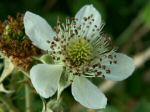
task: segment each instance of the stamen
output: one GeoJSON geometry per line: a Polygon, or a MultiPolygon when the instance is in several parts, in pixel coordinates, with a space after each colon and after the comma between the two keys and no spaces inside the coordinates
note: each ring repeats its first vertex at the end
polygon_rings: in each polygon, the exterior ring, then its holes
{"type": "Polygon", "coordinates": [[[105,36],[103,36],[101,32],[100,32],[103,26],[99,27],[97,25],[93,24],[95,20],[94,21],[93,15],[88,16],[83,18],[83,22],[79,25],[77,24],[79,20],[76,18],[66,18],[66,24],[60,22],[59,17],[57,23],[57,27],[55,27],[56,35],[57,36],[53,37],[54,41],[46,41],[49,43],[52,50],[52,55],[55,62],[62,62],[66,65],[69,72],[73,74],[78,76],[83,75],[86,77],[104,77],[103,74],[105,72],[108,74],[112,71],[106,67],[106,66],[102,64],[103,60],[103,58],[107,58],[109,63],[112,64],[116,64],[117,62],[118,61],[114,60],[116,56],[115,55],[111,55],[111,52],[113,52],[113,47],[109,47],[111,46],[111,40],[105,36]],[[91,36],[92,39],[87,38],[87,32],[91,25],[93,25],[92,29],[91,36]],[[95,59],[99,61],[94,64],[92,63],[95,59]]]}

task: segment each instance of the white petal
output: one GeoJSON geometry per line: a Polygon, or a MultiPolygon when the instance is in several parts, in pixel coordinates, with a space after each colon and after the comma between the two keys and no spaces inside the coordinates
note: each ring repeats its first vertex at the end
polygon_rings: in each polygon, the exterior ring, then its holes
{"type": "MultiPolygon", "coordinates": [[[[93,5],[86,5],[84,6],[79,10],[75,16],[76,19],[77,17],[77,20],[78,18],[77,25],[82,25],[85,21],[84,22],[84,17],[88,17],[92,15],[93,15],[93,17],[94,21],[91,23],[89,28],[85,27],[84,28],[87,38],[91,38],[91,36],[93,32],[92,29],[93,31],[93,27],[94,29],[96,24],[97,28],[100,28],[102,24],[101,21],[101,16],[99,12],[98,13],[97,9],[94,8],[93,5]]],[[[87,24],[88,22],[88,24],[85,25],[89,25],[89,23],[89,21],[86,21],[87,24]]]]}
{"type": "Polygon", "coordinates": [[[132,58],[131,58],[124,54],[120,53],[116,53],[116,56],[117,64],[111,64],[106,66],[111,70],[110,74],[104,74],[106,79],[110,80],[119,81],[123,80],[129,77],[133,72],[135,68],[135,66],[132,58]]]}
{"type": "Polygon", "coordinates": [[[45,98],[51,97],[56,91],[58,87],[58,85],[62,71],[63,71],[63,69],[62,65],[55,65],[43,64],[40,64],[33,66],[30,72],[30,75],[31,81],[34,87],[39,95],[45,98]]]}
{"type": "Polygon", "coordinates": [[[47,40],[52,40],[53,38],[51,37],[55,36],[55,33],[49,25],[43,18],[38,15],[35,14],[28,11],[25,13],[24,20],[24,25],[26,34],[27,34],[32,41],[34,45],[38,47],[43,50],[48,50],[49,48],[49,43],[48,45],[47,40]]]}
{"type": "Polygon", "coordinates": [[[97,109],[105,108],[105,107],[107,103],[107,99],[103,93],[94,85],[88,80],[86,78],[82,77],[79,77],[77,75],[73,81],[72,86],[72,93],[76,101],[77,101],[83,105],[88,108],[97,109]]]}

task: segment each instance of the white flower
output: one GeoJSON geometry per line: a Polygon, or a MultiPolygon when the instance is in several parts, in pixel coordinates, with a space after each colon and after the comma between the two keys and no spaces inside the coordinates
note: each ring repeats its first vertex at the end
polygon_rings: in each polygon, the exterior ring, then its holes
{"type": "Polygon", "coordinates": [[[32,41],[34,45],[38,47],[43,50],[49,51],[54,59],[54,64],[40,64],[33,66],[30,72],[30,76],[32,83],[36,90],[42,97],[46,98],[50,97],[55,94],[58,88],[59,83],[62,72],[65,70],[68,76],[74,76],[72,84],[72,93],[76,101],[89,108],[97,109],[104,108],[107,103],[107,99],[103,93],[85,77],[103,77],[109,80],[120,81],[125,79],[131,75],[135,67],[131,58],[125,55],[120,53],[116,53],[112,46],[111,47],[110,39],[104,36],[100,33],[102,28],[101,16],[97,10],[91,5],[86,5],[81,8],[74,18],[71,19],[67,18],[66,20],[66,24],[60,24],[60,21],[58,19],[58,23],[54,31],[43,18],[37,15],[27,11],[25,14],[24,19],[25,31],[32,41]]]}

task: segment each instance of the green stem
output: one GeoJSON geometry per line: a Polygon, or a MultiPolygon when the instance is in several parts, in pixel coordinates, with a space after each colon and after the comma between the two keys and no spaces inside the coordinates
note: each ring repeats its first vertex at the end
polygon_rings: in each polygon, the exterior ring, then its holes
{"type": "MultiPolygon", "coordinates": [[[[30,93],[30,89],[28,85],[29,84],[25,84],[25,108],[26,112],[31,112],[31,100],[30,93]]],[[[25,79],[28,79],[26,77],[25,75],[25,79]]]]}

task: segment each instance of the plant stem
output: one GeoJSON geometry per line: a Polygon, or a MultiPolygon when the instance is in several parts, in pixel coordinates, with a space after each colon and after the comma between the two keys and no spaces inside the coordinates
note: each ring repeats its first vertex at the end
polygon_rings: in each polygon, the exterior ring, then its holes
{"type": "MultiPolygon", "coordinates": [[[[31,112],[30,108],[31,110],[30,106],[31,108],[31,100],[30,93],[30,89],[28,85],[29,84],[25,84],[25,108],[26,112],[31,112]]],[[[28,79],[26,77],[25,75],[25,79],[28,79]]]]}

